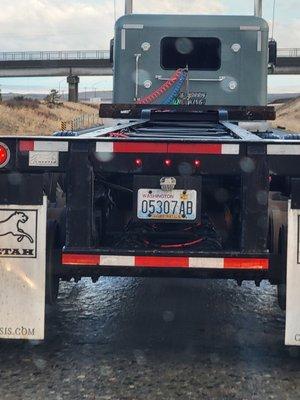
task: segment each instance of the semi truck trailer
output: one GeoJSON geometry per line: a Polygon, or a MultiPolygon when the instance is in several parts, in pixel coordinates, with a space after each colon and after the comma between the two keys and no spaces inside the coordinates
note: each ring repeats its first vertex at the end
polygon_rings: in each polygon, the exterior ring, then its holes
{"type": "Polygon", "coordinates": [[[114,103],[100,105],[100,117],[114,119],[111,126],[88,132],[58,132],[51,136],[0,136],[0,294],[0,337],[8,339],[44,339],[45,303],[52,305],[56,301],[60,282],[90,277],[95,283],[101,276],[178,277],[197,279],[235,279],[239,285],[244,281],[253,281],[258,286],[264,279],[277,286],[279,306],[286,311],[285,344],[300,345],[300,252],[299,248],[300,194],[300,134],[272,128],[270,123],[276,116],[274,108],[267,105],[267,70],[276,64],[276,43],[269,40],[267,23],[261,16],[261,4],[257,0],[255,16],[164,15],[132,14],[131,2],[127,3],[127,13],[116,22],[115,37],[111,47],[114,72],[114,103]]]}

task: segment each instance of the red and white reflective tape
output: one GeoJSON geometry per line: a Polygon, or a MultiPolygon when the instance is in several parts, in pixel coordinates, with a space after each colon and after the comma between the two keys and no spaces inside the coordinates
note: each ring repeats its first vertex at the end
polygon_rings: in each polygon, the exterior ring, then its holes
{"type": "Polygon", "coordinates": [[[195,143],[191,144],[169,143],[161,143],[135,142],[137,143],[129,142],[103,142],[96,142],[96,152],[99,153],[154,153],[177,154],[200,154],[223,155],[238,155],[240,152],[240,146],[237,144],[209,144],[201,143],[203,144],[195,143]]]}
{"type": "Polygon", "coordinates": [[[67,265],[98,266],[117,267],[157,268],[184,268],[207,269],[231,269],[254,270],[267,270],[269,267],[269,260],[265,258],[213,258],[181,257],[148,256],[128,256],[106,255],[73,254],[72,254],[63,254],[62,259],[62,264],[67,265]]]}
{"type": "Polygon", "coordinates": [[[66,141],[58,141],[52,140],[48,141],[26,140],[20,140],[19,143],[19,151],[24,152],[34,151],[43,152],[68,152],[69,146],[68,142],[66,141]]]}
{"type": "Polygon", "coordinates": [[[63,152],[68,152],[69,146],[68,141],[62,141],[54,140],[48,141],[26,140],[21,140],[19,143],[19,151],[22,152],[28,153],[28,165],[31,167],[59,167],[60,161],[59,154],[63,152]]]}

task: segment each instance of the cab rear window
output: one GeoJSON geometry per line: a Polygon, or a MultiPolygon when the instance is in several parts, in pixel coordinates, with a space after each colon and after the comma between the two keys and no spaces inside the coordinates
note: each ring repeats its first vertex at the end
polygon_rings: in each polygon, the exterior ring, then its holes
{"type": "Polygon", "coordinates": [[[170,70],[187,67],[191,70],[218,70],[221,66],[221,42],[218,38],[208,37],[166,37],[161,40],[161,65],[163,69],[170,70]]]}

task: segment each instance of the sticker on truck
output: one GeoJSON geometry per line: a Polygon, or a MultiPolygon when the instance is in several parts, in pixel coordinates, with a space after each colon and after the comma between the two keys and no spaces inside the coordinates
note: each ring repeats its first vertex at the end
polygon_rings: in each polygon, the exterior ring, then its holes
{"type": "Polygon", "coordinates": [[[36,258],[37,254],[37,235],[38,215],[37,210],[27,209],[6,209],[0,208],[0,257],[20,258],[18,257],[27,258],[36,258]]]}

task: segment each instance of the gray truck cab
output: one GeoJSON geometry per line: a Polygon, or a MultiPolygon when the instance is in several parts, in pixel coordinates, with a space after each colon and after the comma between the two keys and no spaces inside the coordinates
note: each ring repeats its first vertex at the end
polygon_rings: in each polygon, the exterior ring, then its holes
{"type": "Polygon", "coordinates": [[[160,89],[178,71],[177,75],[184,71],[184,80],[176,97],[170,97],[174,104],[252,106],[263,106],[267,104],[268,41],[268,24],[264,19],[254,16],[221,16],[199,15],[149,15],[129,14],[122,17],[116,22],[115,31],[114,56],[114,103],[135,103],[146,97],[148,102],[155,104],[166,104],[166,98],[172,87],[164,91],[160,89]],[[150,95],[157,92],[162,94],[155,97],[150,95]]]}

